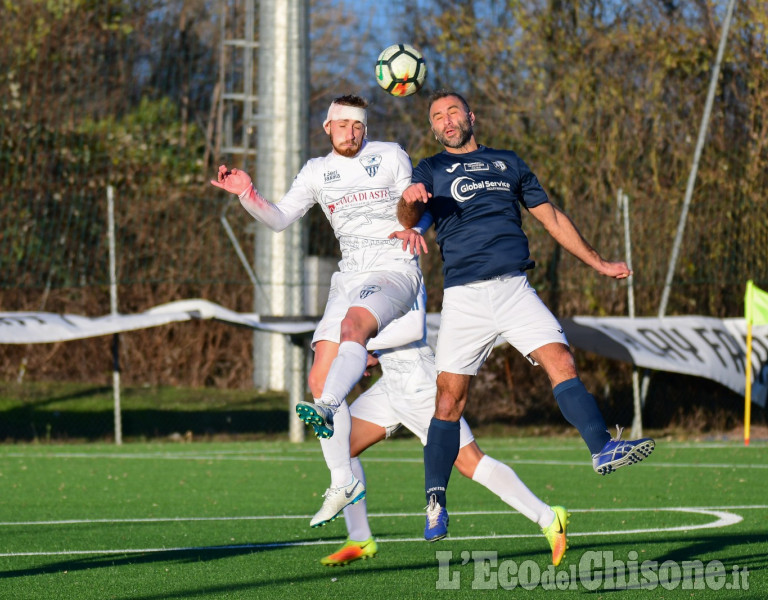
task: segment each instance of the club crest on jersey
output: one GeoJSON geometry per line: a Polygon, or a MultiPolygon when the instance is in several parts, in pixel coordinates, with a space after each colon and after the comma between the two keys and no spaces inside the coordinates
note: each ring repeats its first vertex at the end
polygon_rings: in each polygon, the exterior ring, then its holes
{"type": "Polygon", "coordinates": [[[507,167],[506,163],[502,161],[494,161],[493,164],[496,169],[502,172],[506,171],[507,167]]]}
{"type": "Polygon", "coordinates": [[[471,163],[464,163],[463,167],[465,172],[469,172],[486,171],[490,168],[488,164],[483,162],[473,162],[471,163]]]}
{"type": "Polygon", "coordinates": [[[337,170],[332,170],[334,171],[328,171],[324,173],[324,182],[327,183],[341,179],[340,175],[337,170]]]}
{"type": "Polygon", "coordinates": [[[374,293],[381,291],[381,287],[377,285],[365,285],[361,290],[360,294],[360,298],[363,299],[369,296],[374,293]]]}
{"type": "Polygon", "coordinates": [[[368,155],[363,156],[359,159],[361,163],[370,177],[374,177],[375,176],[382,161],[382,156],[378,154],[368,155]]]}

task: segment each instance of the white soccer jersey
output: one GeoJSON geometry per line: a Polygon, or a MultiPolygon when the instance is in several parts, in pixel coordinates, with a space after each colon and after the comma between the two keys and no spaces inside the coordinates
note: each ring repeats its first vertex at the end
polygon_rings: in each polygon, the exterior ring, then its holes
{"type": "Polygon", "coordinates": [[[298,218],[307,212],[315,202],[319,204],[329,221],[340,244],[342,259],[339,264],[340,271],[378,271],[383,270],[410,271],[418,268],[418,258],[402,248],[402,240],[388,238],[392,232],[403,229],[396,218],[396,207],[404,189],[410,184],[412,169],[410,158],[398,144],[389,142],[367,141],[356,157],[348,158],[332,152],[325,156],[309,160],[297,175],[290,189],[277,206],[287,216],[298,218]]]}
{"type": "MultiPolygon", "coordinates": [[[[429,427],[435,408],[436,374],[433,352],[423,340],[390,350],[383,351],[378,355],[382,370],[382,377],[351,404],[350,412],[353,417],[384,427],[387,438],[402,425],[416,435],[425,446],[429,427]]],[[[463,416],[460,420],[460,448],[472,442],[474,437],[463,416]]]]}
{"type": "Polygon", "coordinates": [[[411,398],[425,392],[434,398],[436,387],[436,374],[433,352],[424,341],[419,341],[392,349],[378,352],[378,358],[385,376],[386,385],[394,401],[401,400],[408,403],[411,398]]]}

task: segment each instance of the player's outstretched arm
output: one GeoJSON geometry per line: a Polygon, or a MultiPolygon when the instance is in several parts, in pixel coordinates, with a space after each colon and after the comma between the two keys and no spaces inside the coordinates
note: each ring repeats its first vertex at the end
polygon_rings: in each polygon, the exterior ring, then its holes
{"type": "Polygon", "coordinates": [[[246,172],[234,168],[230,170],[225,165],[221,165],[218,170],[217,175],[217,180],[211,180],[211,184],[224,190],[239,196],[244,192],[250,189],[252,182],[251,178],[246,172]]]}
{"type": "Polygon", "coordinates": [[[578,230],[572,220],[552,203],[547,202],[530,209],[530,213],[539,220],[551,236],[565,249],[602,275],[618,279],[626,278],[633,273],[626,263],[621,261],[606,261],[599,254],[584,238],[578,230]]]}
{"type": "Polygon", "coordinates": [[[281,202],[279,207],[262,197],[253,185],[250,176],[245,172],[236,168],[228,169],[225,164],[218,168],[217,180],[211,180],[211,184],[226,191],[238,195],[241,204],[248,213],[274,231],[278,233],[300,218],[306,211],[302,203],[287,201],[281,202]]]}

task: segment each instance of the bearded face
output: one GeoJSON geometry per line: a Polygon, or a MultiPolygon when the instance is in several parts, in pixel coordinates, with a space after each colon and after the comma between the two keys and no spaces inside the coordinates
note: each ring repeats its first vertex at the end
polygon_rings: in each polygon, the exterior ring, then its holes
{"type": "Polygon", "coordinates": [[[361,122],[345,119],[330,121],[328,129],[328,134],[334,151],[338,154],[345,157],[355,157],[362,147],[365,135],[365,127],[361,122]]]}
{"type": "Polygon", "coordinates": [[[469,120],[469,116],[465,113],[464,117],[451,124],[443,123],[443,126],[439,131],[433,127],[433,131],[438,142],[447,148],[460,148],[464,146],[469,142],[473,135],[473,129],[469,120]]]}
{"type": "Polygon", "coordinates": [[[430,108],[430,121],[435,138],[447,149],[461,149],[472,143],[474,135],[473,130],[474,116],[459,98],[454,96],[447,96],[434,101],[430,108]]]}

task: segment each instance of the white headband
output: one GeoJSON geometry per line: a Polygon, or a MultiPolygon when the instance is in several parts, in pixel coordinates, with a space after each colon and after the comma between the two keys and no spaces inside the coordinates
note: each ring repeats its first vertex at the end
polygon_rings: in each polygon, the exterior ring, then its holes
{"type": "Polygon", "coordinates": [[[333,120],[347,120],[347,119],[361,122],[367,128],[367,112],[364,108],[338,104],[334,102],[330,105],[326,119],[323,123],[324,129],[328,123],[333,120]]]}

